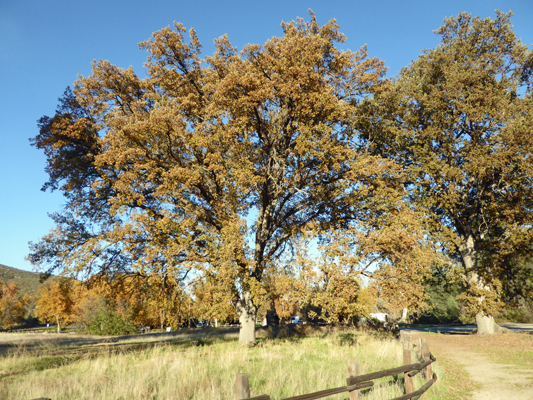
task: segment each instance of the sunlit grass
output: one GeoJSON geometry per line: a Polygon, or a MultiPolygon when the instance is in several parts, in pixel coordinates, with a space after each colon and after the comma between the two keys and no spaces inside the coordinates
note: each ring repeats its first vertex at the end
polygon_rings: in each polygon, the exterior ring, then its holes
{"type": "MultiPolygon", "coordinates": [[[[257,347],[241,347],[233,340],[197,340],[186,343],[168,343],[130,351],[124,351],[108,348],[101,349],[98,354],[84,355],[71,358],[66,353],[64,358],[51,358],[47,361],[40,361],[38,356],[22,352],[0,359],[0,370],[10,372],[11,376],[4,375],[4,385],[0,386],[0,399],[27,399],[46,397],[56,400],[71,399],[234,399],[236,373],[248,373],[252,397],[268,393],[273,400],[346,385],[348,359],[357,358],[362,374],[396,367],[402,364],[402,347],[396,339],[379,337],[355,332],[335,332],[325,331],[308,337],[277,339],[260,338],[257,347]]],[[[375,381],[375,388],[364,390],[363,400],[390,399],[404,394],[402,375],[375,381]]],[[[432,395],[441,391],[438,383],[422,399],[446,399],[432,395]]],[[[415,390],[424,384],[423,376],[416,376],[415,390]]],[[[348,399],[348,394],[344,393],[328,399],[348,399]]]]}
{"type": "Polygon", "coordinates": [[[533,350],[510,350],[488,349],[484,351],[489,356],[492,361],[503,364],[513,364],[528,368],[533,369],[533,350]]]}

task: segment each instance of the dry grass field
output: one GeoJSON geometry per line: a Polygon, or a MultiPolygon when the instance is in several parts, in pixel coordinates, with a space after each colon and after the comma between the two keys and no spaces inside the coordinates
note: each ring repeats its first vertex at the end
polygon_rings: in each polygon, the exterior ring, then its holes
{"type": "MultiPolygon", "coordinates": [[[[207,330],[113,338],[101,338],[73,335],[20,335],[0,334],[0,399],[29,399],[47,397],[54,400],[69,399],[235,399],[235,374],[248,373],[252,396],[266,394],[277,400],[287,397],[345,385],[348,358],[356,358],[363,374],[402,365],[402,347],[397,339],[380,334],[325,329],[285,332],[273,337],[272,332],[259,331],[258,345],[250,348],[238,346],[235,339],[236,330],[207,330]]],[[[457,341],[466,340],[467,348],[488,358],[501,360],[504,354],[527,369],[530,356],[521,356],[533,343],[526,335],[506,336],[506,347],[499,346],[502,340],[472,336],[427,335],[431,351],[438,357],[434,368],[440,380],[423,396],[423,400],[447,400],[472,398],[480,387],[471,377],[464,366],[443,349],[457,341]]],[[[375,388],[363,390],[365,400],[384,400],[403,395],[403,378],[398,376],[377,381],[375,388]]],[[[347,393],[328,398],[338,400],[348,399],[347,393]]],[[[415,389],[424,383],[421,376],[416,378],[415,389]]]]}

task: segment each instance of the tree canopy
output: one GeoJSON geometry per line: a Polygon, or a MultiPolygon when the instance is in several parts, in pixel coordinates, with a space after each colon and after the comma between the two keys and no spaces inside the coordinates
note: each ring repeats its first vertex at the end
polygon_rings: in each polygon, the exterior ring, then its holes
{"type": "Polygon", "coordinates": [[[496,19],[482,19],[463,13],[445,20],[443,26],[435,32],[441,36],[441,43],[435,48],[424,52],[366,105],[367,119],[360,119],[360,126],[376,154],[384,155],[404,168],[411,201],[430,213],[433,241],[441,244],[452,260],[461,261],[468,289],[465,303],[476,316],[479,331],[491,333],[495,328],[492,316],[501,302],[501,288],[516,257],[530,252],[533,235],[533,117],[533,69],[533,53],[515,35],[510,20],[512,13],[497,12],[496,19]]]}
{"type": "Polygon", "coordinates": [[[30,301],[30,298],[28,294],[24,295],[19,295],[19,288],[17,284],[11,280],[5,283],[0,279],[0,329],[10,329],[22,320],[26,315],[26,308],[30,301]]]}
{"type": "MultiPolygon", "coordinates": [[[[371,95],[380,84],[386,71],[382,61],[367,56],[366,46],[356,52],[339,50],[335,45],[346,41],[334,19],[320,27],[311,11],[311,19],[282,23],[283,36],[270,38],[264,45],[250,44],[238,52],[225,35],[215,40],[216,52],[201,59],[202,47],[193,28],[189,30],[189,42],[185,38],[186,29],[178,23],[154,33],[151,39],[139,45],[149,53],[145,78],[140,78],[131,67],[123,70],[106,61],[94,61],[91,76],[78,78],[73,91],[66,92],[55,115],[39,120],[40,133],[31,142],[46,153],[50,179],[43,189],[62,190],[68,200],[64,211],[53,216],[58,228],[31,247],[30,259],[36,264],[50,265],[67,273],[129,272],[141,275],[168,275],[179,280],[218,276],[225,285],[225,296],[231,296],[241,323],[240,343],[253,343],[257,305],[265,290],[263,279],[268,270],[304,235],[346,230],[351,237],[368,238],[369,250],[345,241],[344,249],[371,258],[384,249],[384,241],[371,241],[373,232],[395,223],[403,226],[397,235],[405,237],[387,254],[407,260],[408,252],[422,242],[410,238],[409,206],[403,203],[400,169],[389,161],[368,152],[353,122],[363,99],[371,95]]],[[[421,267],[420,259],[416,258],[408,266],[421,267]]],[[[340,250],[329,240],[333,252],[340,250]]]]}

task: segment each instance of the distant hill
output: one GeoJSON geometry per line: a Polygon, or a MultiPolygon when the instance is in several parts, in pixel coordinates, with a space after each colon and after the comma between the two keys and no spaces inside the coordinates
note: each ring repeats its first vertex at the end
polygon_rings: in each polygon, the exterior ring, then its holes
{"type": "Polygon", "coordinates": [[[41,285],[40,280],[40,273],[26,271],[10,267],[0,264],[0,278],[4,283],[11,279],[19,285],[20,294],[28,294],[31,296],[37,293],[41,285]]]}

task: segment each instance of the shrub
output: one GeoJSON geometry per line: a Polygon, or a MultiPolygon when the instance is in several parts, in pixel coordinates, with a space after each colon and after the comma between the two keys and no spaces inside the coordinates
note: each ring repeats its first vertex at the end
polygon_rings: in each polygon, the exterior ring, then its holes
{"type": "Polygon", "coordinates": [[[533,322],[533,309],[526,307],[521,307],[519,308],[507,309],[501,312],[497,317],[499,322],[524,323],[529,323],[533,322]]]}
{"type": "Polygon", "coordinates": [[[127,317],[115,311],[107,309],[102,309],[92,315],[91,319],[85,322],[85,329],[88,333],[98,335],[124,335],[137,333],[137,328],[127,317]]]}

